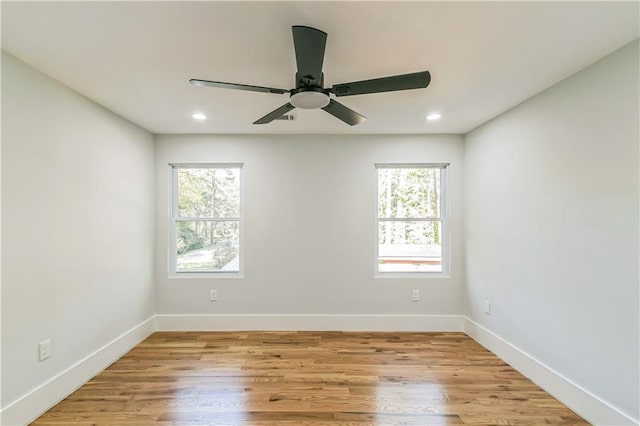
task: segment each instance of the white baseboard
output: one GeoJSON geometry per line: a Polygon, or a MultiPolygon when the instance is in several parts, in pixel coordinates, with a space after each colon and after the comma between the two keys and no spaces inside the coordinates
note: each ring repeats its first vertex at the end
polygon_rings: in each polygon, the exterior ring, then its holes
{"type": "Polygon", "coordinates": [[[463,332],[464,317],[460,315],[239,315],[231,314],[209,315],[157,314],[156,319],[156,330],[161,331],[230,331],[265,330],[330,331],[450,331],[463,332]]]}
{"type": "Polygon", "coordinates": [[[4,408],[0,413],[0,424],[4,426],[15,426],[28,424],[43,413],[73,392],[138,344],[155,331],[154,315],[129,330],[44,383],[4,408]]]}
{"type": "Polygon", "coordinates": [[[464,329],[465,333],[503,360],[575,412],[594,425],[607,426],[638,425],[638,421],[614,407],[610,404],[580,386],[486,328],[467,317],[464,317],[464,329]]]}

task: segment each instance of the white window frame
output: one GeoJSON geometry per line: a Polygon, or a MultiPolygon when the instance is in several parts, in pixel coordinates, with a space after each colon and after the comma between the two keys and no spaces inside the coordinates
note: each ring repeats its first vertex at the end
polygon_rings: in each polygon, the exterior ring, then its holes
{"type": "Polygon", "coordinates": [[[449,203],[447,179],[449,163],[375,163],[375,239],[374,278],[450,278],[450,264],[451,262],[449,220],[449,203]],[[384,221],[410,221],[414,222],[427,221],[441,221],[441,271],[429,272],[431,271],[413,271],[381,272],[379,269],[379,224],[381,220],[384,221]],[[382,168],[435,168],[440,169],[440,217],[410,218],[380,218],[378,215],[378,204],[379,200],[378,187],[378,170],[382,168]]]}
{"type": "Polygon", "coordinates": [[[168,252],[168,278],[244,278],[244,190],[243,163],[170,163],[170,189],[168,227],[169,231],[168,252]],[[176,222],[181,220],[192,221],[212,221],[216,222],[231,221],[237,221],[239,229],[239,246],[238,250],[239,264],[238,271],[177,271],[176,228],[176,222]],[[240,208],[239,217],[223,218],[180,218],[178,214],[178,189],[177,170],[183,168],[200,168],[219,169],[232,168],[239,169],[239,186],[240,208]]]}

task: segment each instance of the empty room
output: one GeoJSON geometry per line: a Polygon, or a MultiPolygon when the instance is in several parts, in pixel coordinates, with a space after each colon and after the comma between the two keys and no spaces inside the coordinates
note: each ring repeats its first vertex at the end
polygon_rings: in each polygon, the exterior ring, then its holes
{"type": "Polygon", "coordinates": [[[0,426],[228,425],[243,426],[520,425],[565,424],[638,425],[640,421],[640,93],[640,2],[369,2],[5,1],[1,2],[1,269],[0,426]]]}

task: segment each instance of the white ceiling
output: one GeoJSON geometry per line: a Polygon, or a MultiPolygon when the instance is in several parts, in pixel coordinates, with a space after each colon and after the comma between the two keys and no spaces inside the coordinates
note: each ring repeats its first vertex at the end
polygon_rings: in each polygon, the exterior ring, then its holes
{"type": "Polygon", "coordinates": [[[6,2],[2,2],[2,48],[19,58],[120,115],[155,133],[464,133],[481,124],[579,70],[638,37],[638,2],[250,2],[6,2]],[[340,98],[341,102],[369,118],[366,122],[352,128],[320,110],[294,110],[297,120],[257,126],[250,123],[288,101],[288,96],[191,86],[190,77],[291,89],[294,83],[295,64],[291,25],[308,25],[328,32],[324,69],[326,85],[425,70],[432,72],[432,83],[427,89],[340,98]],[[444,115],[440,122],[427,122],[424,115],[437,110],[444,115]],[[190,115],[197,110],[210,116],[205,122],[195,122],[190,115]]]}

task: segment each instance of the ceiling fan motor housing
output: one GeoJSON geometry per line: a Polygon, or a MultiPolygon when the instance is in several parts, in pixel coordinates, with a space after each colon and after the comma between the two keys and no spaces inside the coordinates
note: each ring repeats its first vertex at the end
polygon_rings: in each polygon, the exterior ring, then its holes
{"type": "Polygon", "coordinates": [[[320,80],[318,81],[314,76],[308,75],[301,75],[297,71],[295,76],[296,82],[296,88],[300,88],[306,86],[324,87],[324,74],[322,71],[320,74],[320,80]]]}

